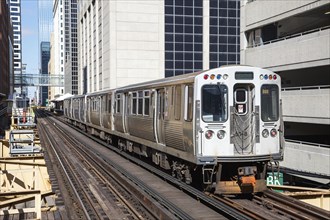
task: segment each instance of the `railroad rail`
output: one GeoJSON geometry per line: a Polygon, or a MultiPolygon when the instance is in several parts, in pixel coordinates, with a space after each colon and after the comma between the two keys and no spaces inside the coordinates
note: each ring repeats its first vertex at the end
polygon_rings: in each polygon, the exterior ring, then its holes
{"type": "MultiPolygon", "coordinates": [[[[277,193],[269,191],[245,198],[230,197],[221,197],[202,192],[182,182],[145,162],[140,160],[133,156],[124,152],[117,148],[109,145],[103,141],[78,129],[72,125],[67,125],[84,135],[90,138],[112,152],[119,154],[128,160],[140,166],[181,190],[201,203],[206,205],[227,218],[244,219],[274,219],[328,219],[329,212],[319,209],[315,209],[311,206],[307,204],[302,205],[299,201],[277,193]],[[296,203],[303,209],[294,208],[296,203]],[[273,197],[283,199],[277,202],[273,197]]],[[[128,173],[114,162],[103,157],[102,153],[98,153],[81,143],[82,141],[70,136],[70,138],[80,154],[83,154],[82,157],[90,159],[79,159],[85,163],[95,160],[99,167],[93,172],[101,172],[97,175],[101,180],[107,175],[105,170],[116,169],[115,174],[116,178],[124,175],[128,179],[130,183],[139,186],[140,189],[136,189],[131,185],[123,185],[122,188],[128,188],[138,197],[151,197],[158,201],[169,213],[162,214],[161,216],[171,214],[178,219],[192,219],[192,216],[181,210],[178,206],[163,198],[162,195],[158,194],[142,181],[134,177],[134,174],[128,173]],[[147,196],[142,194],[140,191],[147,192],[147,196]]],[[[157,209],[154,213],[160,212],[154,203],[151,210],[157,209]]],[[[58,124],[58,119],[52,119],[51,124],[58,124]]],[[[62,132],[63,128],[61,124],[61,128],[57,128],[62,132]]],[[[126,182],[122,178],[119,182],[126,182]]],[[[91,163],[88,167],[94,166],[91,163]]],[[[151,201],[148,201],[150,206],[151,201]]]]}
{"type": "Polygon", "coordinates": [[[281,215],[284,213],[291,219],[330,219],[330,212],[325,210],[298,200],[275,192],[270,190],[266,190],[262,196],[255,196],[254,199],[266,206],[279,211],[281,215]]]}
{"type": "MultiPolygon", "coordinates": [[[[122,188],[132,192],[126,197],[140,199],[133,207],[140,210],[138,213],[148,213],[150,209],[154,216],[142,216],[142,219],[165,219],[194,219],[195,217],[181,209],[179,205],[168,200],[161,194],[151,188],[132,173],[129,173],[120,166],[114,161],[109,160],[103,157],[102,153],[97,153],[96,150],[91,148],[91,146],[85,145],[84,141],[75,139],[71,133],[65,130],[64,125],[60,125],[61,123],[52,119],[52,120],[48,122],[48,126],[52,126],[55,131],[63,133],[61,138],[66,142],[60,144],[64,145],[73,146],[65,148],[75,149],[74,151],[80,155],[76,160],[84,164],[88,164],[88,170],[93,169],[94,174],[98,172],[103,173],[96,178],[100,179],[113,177],[118,178],[115,183],[102,183],[105,185],[118,185],[118,189],[122,188]],[[63,134],[69,134],[64,139],[63,134]]],[[[85,207],[84,215],[90,215],[94,218],[98,217],[95,213],[92,208],[85,207]]],[[[69,175],[69,178],[74,179],[76,175],[77,174],[69,175]]],[[[61,161],[70,161],[66,158],[60,158],[61,161]]],[[[216,214],[219,218],[224,219],[221,214],[216,214]]],[[[81,190],[89,187],[86,186],[80,186],[81,190]]],[[[89,201],[83,201],[82,204],[88,204],[89,201]]],[[[79,191],[74,194],[82,195],[79,191]]],[[[136,215],[133,219],[140,219],[136,215]]],[[[78,172],[78,167],[77,167],[74,173],[78,172]]],[[[79,187],[74,184],[74,188],[79,188],[79,187]]],[[[80,182],[85,180],[79,178],[80,182]]],[[[169,184],[163,181],[163,184],[169,184]]],[[[78,166],[78,162],[74,164],[78,166]]],[[[57,140],[58,143],[61,140],[57,140]]],[[[108,153],[108,149],[105,149],[108,153]]]]}
{"type": "Polygon", "coordinates": [[[69,212],[72,219],[108,219],[113,216],[114,213],[119,213],[121,214],[120,218],[145,219],[156,219],[154,218],[150,218],[148,210],[142,209],[144,215],[137,211],[127,200],[132,200],[130,195],[123,196],[112,186],[116,184],[111,183],[101,175],[95,166],[96,162],[93,165],[83,157],[79,151],[83,149],[77,149],[78,144],[70,139],[63,131],[57,129],[56,124],[52,121],[46,124],[42,123],[37,123],[41,126],[40,128],[43,132],[44,139],[46,139],[58,162],[62,172],[63,180],[65,182],[67,193],[66,199],[70,201],[66,203],[72,204],[73,208],[69,212]],[[118,208],[115,212],[110,213],[107,206],[109,203],[113,204],[117,204],[118,208]],[[50,126],[58,132],[60,132],[61,136],[47,133],[50,126]],[[102,198],[101,194],[107,195],[107,198],[102,198]],[[61,147],[55,146],[55,143],[62,146],[61,147]],[[73,151],[68,152],[68,148],[73,151]],[[87,170],[89,172],[83,172],[83,170],[87,170]],[[91,175],[96,178],[90,178],[91,175]]]}
{"type": "MultiPolygon", "coordinates": [[[[186,184],[172,176],[137,158],[115,147],[110,145],[94,136],[88,134],[77,128],[73,126],[68,124],[71,128],[90,138],[96,142],[113,151],[132,162],[140,166],[159,177],[163,179],[167,182],[173,185],[197,200],[201,203],[206,205],[210,207],[217,212],[229,218],[242,219],[252,219],[245,214],[240,211],[233,208],[207,195],[203,192],[191,186],[186,184]]],[[[137,182],[138,185],[142,185],[143,183],[137,182]]],[[[160,200],[163,200],[164,198],[159,197],[160,200]]],[[[181,219],[188,219],[186,217],[181,219]]],[[[114,166],[116,164],[110,164],[114,166]]],[[[133,178],[131,175],[129,178],[133,178]]],[[[107,161],[110,163],[112,161],[107,161]]],[[[120,166],[118,169],[120,170],[120,166]]],[[[178,205],[174,205],[175,207],[178,205]]]]}

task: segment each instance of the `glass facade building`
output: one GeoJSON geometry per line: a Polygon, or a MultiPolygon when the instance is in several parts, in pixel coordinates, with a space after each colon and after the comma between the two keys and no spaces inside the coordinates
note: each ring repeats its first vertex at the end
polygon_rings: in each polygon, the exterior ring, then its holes
{"type": "Polygon", "coordinates": [[[168,77],[181,74],[194,72],[203,69],[203,0],[187,0],[183,1],[165,0],[165,77],[168,77]]]}
{"type": "Polygon", "coordinates": [[[210,42],[209,46],[210,56],[210,68],[215,68],[223,65],[232,64],[240,64],[240,53],[239,55],[240,47],[240,1],[226,0],[210,0],[210,26],[209,30],[210,36],[210,42]]]}
{"type": "Polygon", "coordinates": [[[211,0],[207,1],[199,0],[165,0],[165,77],[184,74],[202,70],[205,65],[203,65],[203,55],[208,52],[209,58],[208,64],[209,68],[215,68],[224,65],[240,63],[240,57],[239,53],[240,49],[240,1],[236,0],[211,0]],[[208,36],[208,48],[203,48],[203,41],[205,41],[208,36]],[[208,10],[209,16],[204,16],[205,10],[208,10]],[[203,19],[209,19],[209,22],[203,22],[203,19]],[[204,24],[208,24],[207,28],[204,24]]]}
{"type": "Polygon", "coordinates": [[[79,93],[98,91],[102,89],[115,88],[149,80],[185,74],[218,67],[223,65],[240,64],[240,17],[240,0],[171,0],[149,1],[134,0],[126,1],[117,0],[103,1],[85,0],[87,1],[79,1],[78,27],[79,33],[79,44],[78,53],[79,58],[78,67],[80,76],[79,81],[79,93]]]}
{"type": "MultiPolygon", "coordinates": [[[[40,62],[41,66],[41,74],[49,75],[48,74],[48,64],[50,57],[50,42],[41,42],[40,56],[41,60],[40,62]]],[[[43,106],[47,106],[48,102],[48,86],[41,86],[40,89],[40,96],[39,94],[40,99],[39,100],[41,105],[43,106]]]]}
{"type": "Polygon", "coordinates": [[[38,0],[38,14],[39,14],[38,18],[39,40],[38,39],[39,44],[39,46],[41,42],[50,41],[50,35],[53,30],[53,1],[38,0]]]}

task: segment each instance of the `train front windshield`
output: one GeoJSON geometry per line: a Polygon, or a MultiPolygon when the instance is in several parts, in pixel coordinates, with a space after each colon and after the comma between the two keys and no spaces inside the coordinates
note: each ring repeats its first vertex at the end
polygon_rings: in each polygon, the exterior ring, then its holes
{"type": "Polygon", "coordinates": [[[202,87],[202,120],[205,122],[224,122],[227,120],[228,116],[228,91],[227,87],[228,86],[216,84],[218,85],[206,85],[202,87]]]}
{"type": "Polygon", "coordinates": [[[263,85],[261,88],[261,115],[262,121],[266,122],[277,121],[279,118],[279,89],[277,85],[263,85]]]}

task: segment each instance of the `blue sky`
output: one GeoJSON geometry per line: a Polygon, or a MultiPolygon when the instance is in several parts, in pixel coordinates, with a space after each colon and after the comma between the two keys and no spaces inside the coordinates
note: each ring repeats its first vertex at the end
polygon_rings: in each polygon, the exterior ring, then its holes
{"type": "Polygon", "coordinates": [[[22,45],[22,63],[27,64],[27,73],[31,74],[38,73],[38,16],[38,0],[21,0],[21,11],[22,45]]]}

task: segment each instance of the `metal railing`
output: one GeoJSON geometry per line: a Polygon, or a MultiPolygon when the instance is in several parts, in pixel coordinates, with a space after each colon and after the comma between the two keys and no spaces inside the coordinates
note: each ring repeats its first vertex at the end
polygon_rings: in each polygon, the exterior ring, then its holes
{"type": "Polygon", "coordinates": [[[326,26],[319,28],[310,30],[303,32],[286,36],[272,40],[264,42],[258,43],[253,43],[252,45],[248,45],[247,48],[252,48],[269,44],[294,38],[301,37],[301,36],[317,32],[319,32],[323,31],[327,29],[330,29],[330,26],[326,26]]]}
{"type": "Polygon", "coordinates": [[[282,88],[282,91],[300,90],[312,90],[319,89],[317,90],[324,89],[330,89],[330,85],[314,85],[312,86],[308,86],[292,87],[288,87],[282,88]]]}
{"type": "Polygon", "coordinates": [[[285,139],[285,142],[296,143],[296,144],[307,145],[316,147],[329,148],[330,148],[330,145],[324,144],[315,143],[311,142],[301,141],[289,139],[285,139]]]}

